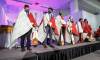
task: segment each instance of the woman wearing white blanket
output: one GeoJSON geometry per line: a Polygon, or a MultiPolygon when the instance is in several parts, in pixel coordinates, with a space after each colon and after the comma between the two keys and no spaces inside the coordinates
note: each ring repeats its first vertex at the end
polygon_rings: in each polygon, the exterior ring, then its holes
{"type": "Polygon", "coordinates": [[[62,12],[59,12],[59,14],[56,18],[56,23],[58,30],[59,36],[58,40],[62,41],[61,42],[61,45],[64,45],[66,43],[70,43],[70,37],[67,30],[67,25],[65,21],[64,22],[64,17],[62,16],[62,12]]]}

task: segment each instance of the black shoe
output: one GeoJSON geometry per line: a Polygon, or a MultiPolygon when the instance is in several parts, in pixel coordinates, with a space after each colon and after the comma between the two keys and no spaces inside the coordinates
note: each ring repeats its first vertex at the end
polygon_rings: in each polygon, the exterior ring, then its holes
{"type": "Polygon", "coordinates": [[[37,47],[37,45],[32,45],[35,47],[37,47]]]}
{"type": "Polygon", "coordinates": [[[27,48],[27,50],[31,51],[32,49],[31,48],[27,48]]]}
{"type": "Polygon", "coordinates": [[[44,46],[42,47],[47,48],[47,45],[45,44],[42,45],[44,46]]]}
{"type": "Polygon", "coordinates": [[[56,48],[54,46],[50,44],[49,46],[53,48],[56,48]]]}
{"type": "Polygon", "coordinates": [[[24,52],[25,50],[25,48],[21,48],[21,51],[24,52]]]}

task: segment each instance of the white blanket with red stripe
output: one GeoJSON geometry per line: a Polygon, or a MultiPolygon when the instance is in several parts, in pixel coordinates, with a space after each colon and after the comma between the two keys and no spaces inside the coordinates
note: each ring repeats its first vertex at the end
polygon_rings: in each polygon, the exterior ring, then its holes
{"type": "Polygon", "coordinates": [[[29,19],[24,10],[24,8],[19,14],[14,27],[13,29],[12,36],[9,46],[9,48],[13,48],[11,47],[15,46],[16,42],[17,39],[29,31],[32,27],[31,23],[29,19]]]}

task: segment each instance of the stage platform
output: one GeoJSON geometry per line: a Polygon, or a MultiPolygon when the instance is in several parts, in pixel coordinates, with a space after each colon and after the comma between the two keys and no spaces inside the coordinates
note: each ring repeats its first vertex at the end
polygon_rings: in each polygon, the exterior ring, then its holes
{"type": "Polygon", "coordinates": [[[44,46],[40,45],[36,47],[32,47],[32,51],[31,52],[27,51],[23,52],[20,51],[20,48],[13,48],[12,50],[6,49],[0,49],[0,60],[70,60],[74,58],[88,54],[93,52],[97,50],[100,50],[100,41],[96,41],[94,42],[87,42],[74,45],[70,45],[60,46],[56,46],[55,44],[55,48],[52,48],[48,46],[48,48],[44,48],[42,47],[44,46]]]}
{"type": "Polygon", "coordinates": [[[78,57],[74,59],[71,60],[100,60],[100,50],[98,50],[94,52],[89,54],[84,55],[80,57],[78,57]]]}

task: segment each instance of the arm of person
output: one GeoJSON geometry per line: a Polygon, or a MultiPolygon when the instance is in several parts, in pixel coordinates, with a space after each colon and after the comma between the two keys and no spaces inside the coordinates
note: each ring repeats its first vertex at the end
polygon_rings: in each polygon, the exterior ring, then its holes
{"type": "Polygon", "coordinates": [[[48,25],[50,25],[51,27],[52,24],[49,20],[48,25]]]}

